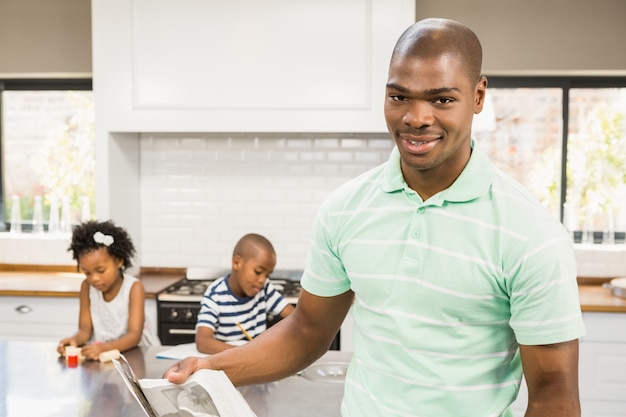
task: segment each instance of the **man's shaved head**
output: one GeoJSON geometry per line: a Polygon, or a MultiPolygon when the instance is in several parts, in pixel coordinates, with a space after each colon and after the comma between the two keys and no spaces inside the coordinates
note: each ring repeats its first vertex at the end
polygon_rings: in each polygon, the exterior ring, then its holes
{"type": "Polygon", "coordinates": [[[460,59],[467,70],[467,76],[472,81],[478,81],[481,75],[482,57],[482,49],[479,39],[471,29],[459,22],[453,20],[441,18],[428,18],[415,23],[405,30],[397,42],[392,55],[392,61],[397,57],[407,57],[426,58],[435,57],[445,54],[455,55],[460,59]]]}

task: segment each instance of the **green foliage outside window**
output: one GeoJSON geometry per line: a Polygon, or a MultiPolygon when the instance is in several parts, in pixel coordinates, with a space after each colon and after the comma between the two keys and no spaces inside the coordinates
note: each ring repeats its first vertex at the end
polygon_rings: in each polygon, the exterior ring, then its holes
{"type": "Polygon", "coordinates": [[[626,210],[625,203],[622,199],[626,190],[626,115],[613,107],[606,105],[594,109],[586,120],[584,128],[580,133],[569,135],[568,147],[567,182],[568,186],[567,203],[573,210],[576,223],[582,227],[591,227],[596,230],[605,230],[608,221],[615,222],[614,217],[622,210],[626,210]]]}

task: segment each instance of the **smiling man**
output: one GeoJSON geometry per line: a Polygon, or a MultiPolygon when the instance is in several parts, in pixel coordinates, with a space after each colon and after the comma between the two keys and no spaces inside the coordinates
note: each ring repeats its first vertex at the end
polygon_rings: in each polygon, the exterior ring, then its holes
{"type": "Polygon", "coordinates": [[[430,25],[423,24],[404,34],[397,44],[391,61],[387,86],[387,97],[384,108],[388,128],[394,139],[401,156],[401,166],[405,181],[425,200],[450,186],[456,179],[468,162],[471,150],[470,143],[471,125],[474,114],[482,111],[488,79],[481,75],[481,63],[482,55],[480,43],[472,32],[464,33],[463,27],[446,27],[443,21],[430,20],[430,25]]]}
{"type": "Polygon", "coordinates": [[[384,108],[387,125],[396,145],[388,161],[339,187],[321,206],[314,227],[306,268],[301,282],[303,290],[294,313],[248,344],[208,358],[186,358],[164,373],[171,382],[181,382],[199,368],[223,369],[236,385],[264,382],[288,376],[306,367],[325,352],[350,307],[354,317],[354,353],[347,374],[341,412],[344,417],[414,416],[427,417],[509,417],[524,374],[530,392],[526,417],[580,417],[578,386],[578,338],[585,333],[579,304],[573,245],[564,227],[522,186],[495,168],[471,137],[472,116],[482,110],[488,80],[481,73],[482,49],[476,34],[460,22],[444,19],[427,19],[410,26],[399,39],[391,57],[384,108]]]}

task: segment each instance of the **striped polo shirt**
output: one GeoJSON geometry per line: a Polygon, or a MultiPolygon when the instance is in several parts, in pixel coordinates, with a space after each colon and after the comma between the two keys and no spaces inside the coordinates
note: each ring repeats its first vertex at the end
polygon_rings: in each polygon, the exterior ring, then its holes
{"type": "Polygon", "coordinates": [[[268,314],[278,315],[288,305],[287,301],[268,280],[260,291],[252,297],[239,297],[233,293],[228,284],[228,275],[215,281],[205,291],[198,316],[196,327],[210,327],[214,332],[214,338],[226,342],[231,341],[246,340],[245,336],[237,325],[239,322],[246,330],[253,339],[267,329],[266,319],[268,314]]]}
{"type": "Polygon", "coordinates": [[[350,289],[354,291],[354,352],[347,376],[342,411],[344,417],[417,416],[421,417],[510,416],[508,408],[518,393],[522,372],[518,343],[529,345],[557,343],[578,338],[585,333],[580,310],[572,241],[563,226],[522,186],[495,168],[479,147],[475,145],[470,159],[463,172],[450,187],[425,201],[405,183],[401,170],[399,150],[394,149],[388,162],[342,185],[322,204],[314,225],[311,246],[301,286],[319,297],[338,295],[350,289]]]}

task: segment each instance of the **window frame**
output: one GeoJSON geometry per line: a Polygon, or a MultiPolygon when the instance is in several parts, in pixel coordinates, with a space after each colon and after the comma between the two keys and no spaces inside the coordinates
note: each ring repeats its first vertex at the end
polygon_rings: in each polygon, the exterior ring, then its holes
{"type": "MultiPolygon", "coordinates": [[[[5,207],[7,203],[4,198],[4,171],[3,160],[4,138],[4,132],[3,119],[4,111],[2,95],[4,91],[55,91],[60,90],[93,91],[93,82],[92,78],[4,78],[0,77],[0,232],[4,232],[10,230],[10,225],[8,221],[5,217],[5,207]]],[[[26,229],[27,232],[27,225],[23,225],[26,229]]]]}
{"type": "Polygon", "coordinates": [[[488,84],[487,91],[491,88],[562,88],[562,138],[560,183],[559,208],[559,221],[564,222],[564,209],[566,201],[567,183],[567,178],[566,174],[567,166],[568,131],[569,121],[569,94],[571,89],[578,88],[626,88],[626,76],[515,76],[495,75],[491,76],[487,74],[488,84]]]}

